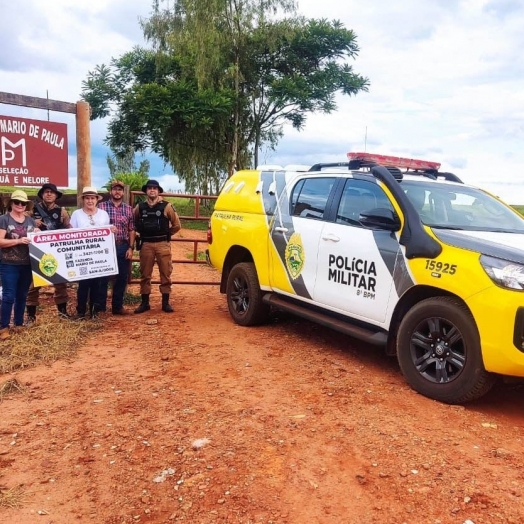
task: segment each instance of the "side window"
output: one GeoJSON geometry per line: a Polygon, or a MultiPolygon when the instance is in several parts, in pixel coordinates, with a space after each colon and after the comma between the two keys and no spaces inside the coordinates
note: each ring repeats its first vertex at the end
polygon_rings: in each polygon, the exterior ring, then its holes
{"type": "Polygon", "coordinates": [[[291,215],[299,217],[322,219],[325,211],[327,202],[335,181],[335,178],[308,178],[300,181],[293,189],[291,197],[291,215]]]}
{"type": "Polygon", "coordinates": [[[359,218],[361,212],[379,208],[385,208],[394,211],[393,206],[380,186],[364,180],[354,179],[347,179],[344,188],[337,213],[336,222],[344,224],[360,225],[359,218]]]}

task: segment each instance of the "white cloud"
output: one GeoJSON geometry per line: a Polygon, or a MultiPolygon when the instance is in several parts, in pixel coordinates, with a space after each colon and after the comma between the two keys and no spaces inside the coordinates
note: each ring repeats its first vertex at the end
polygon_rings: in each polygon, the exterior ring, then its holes
{"type": "MultiPolygon", "coordinates": [[[[455,172],[466,181],[491,190],[511,203],[524,203],[524,182],[520,173],[524,162],[524,60],[520,57],[524,43],[524,6],[518,0],[405,0],[399,3],[388,0],[323,0],[299,0],[299,12],[307,17],[338,19],[357,34],[360,52],[353,64],[354,71],[370,78],[370,91],[351,98],[338,97],[338,111],[330,115],[310,115],[302,132],[286,129],[285,136],[275,152],[262,151],[260,162],[284,165],[344,161],[348,151],[366,150],[378,153],[418,157],[441,162],[443,169],[455,172]]],[[[138,19],[151,13],[150,0],[19,0],[4,3],[0,20],[0,57],[1,91],[43,97],[75,102],[80,98],[81,85],[89,70],[143,43],[138,19]]],[[[107,179],[105,121],[95,121],[91,126],[93,183],[101,187],[107,179]]],[[[0,113],[46,120],[46,112],[0,105],[0,113]]],[[[167,187],[177,187],[171,178],[162,178],[170,169],[157,159],[152,159],[151,175],[167,187]]],[[[70,153],[74,154],[74,117],[53,112],[50,119],[69,123],[70,153]]],[[[73,155],[70,160],[70,187],[76,185],[76,161],[73,155]]]]}
{"type": "Polygon", "coordinates": [[[164,173],[164,174],[155,178],[159,183],[165,192],[183,192],[184,188],[184,184],[180,182],[179,177],[173,174],[164,173]]]}
{"type": "Polygon", "coordinates": [[[355,71],[370,78],[370,92],[339,100],[339,111],[330,115],[312,115],[303,132],[287,131],[276,152],[265,156],[265,161],[278,164],[344,160],[348,151],[362,150],[366,141],[367,151],[424,158],[441,162],[444,170],[454,171],[467,182],[489,189],[511,203],[524,203],[524,182],[520,173],[524,162],[524,63],[519,55],[523,43],[524,8],[520,2],[471,0],[453,1],[412,0],[396,4],[387,0],[372,0],[366,3],[350,0],[344,3],[299,0],[301,11],[308,17],[338,18],[356,33],[361,51],[354,64],[355,71]]]}

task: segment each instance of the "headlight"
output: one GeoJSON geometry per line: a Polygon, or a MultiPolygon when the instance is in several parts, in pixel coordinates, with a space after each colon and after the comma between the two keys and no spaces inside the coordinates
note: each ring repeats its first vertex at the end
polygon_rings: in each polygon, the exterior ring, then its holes
{"type": "Polygon", "coordinates": [[[488,275],[496,285],[506,288],[516,290],[524,290],[524,265],[518,264],[507,260],[499,259],[493,257],[482,255],[480,258],[480,263],[488,275]]]}

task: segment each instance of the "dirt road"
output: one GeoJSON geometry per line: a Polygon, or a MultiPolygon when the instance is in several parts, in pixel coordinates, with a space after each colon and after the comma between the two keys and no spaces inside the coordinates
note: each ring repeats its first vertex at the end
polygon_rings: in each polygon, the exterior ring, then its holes
{"type": "MultiPolygon", "coordinates": [[[[289,316],[275,316],[269,326],[244,329],[233,324],[217,286],[178,286],[174,290],[175,315],[161,313],[158,290],[152,297],[152,311],[145,314],[106,318],[103,332],[98,332],[73,361],[19,372],[15,377],[27,387],[24,394],[10,394],[0,405],[0,485],[4,490],[22,486],[24,503],[18,509],[0,508],[0,522],[21,524],[122,523],[280,523],[284,524],[459,523],[519,523],[524,521],[523,484],[524,467],[522,386],[499,386],[485,398],[466,407],[448,406],[421,397],[406,386],[395,360],[349,338],[289,316]]],[[[211,268],[176,265],[176,277],[216,278],[211,268]]]]}

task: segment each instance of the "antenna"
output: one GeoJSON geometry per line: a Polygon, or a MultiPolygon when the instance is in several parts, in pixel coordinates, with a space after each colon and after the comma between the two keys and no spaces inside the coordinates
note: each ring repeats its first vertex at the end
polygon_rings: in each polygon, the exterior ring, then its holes
{"type": "Polygon", "coordinates": [[[47,106],[47,113],[48,121],[50,121],[49,106],[49,97],[48,90],[46,90],[47,106]]]}

